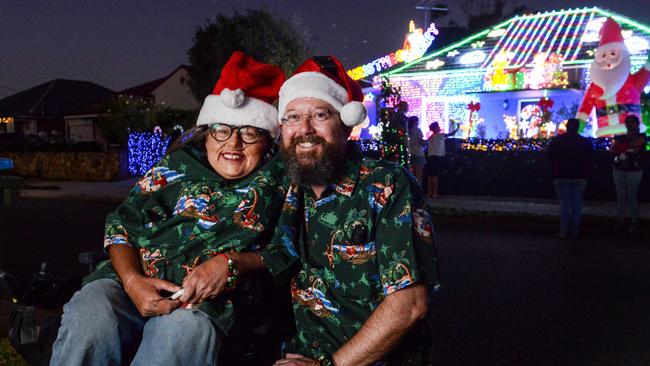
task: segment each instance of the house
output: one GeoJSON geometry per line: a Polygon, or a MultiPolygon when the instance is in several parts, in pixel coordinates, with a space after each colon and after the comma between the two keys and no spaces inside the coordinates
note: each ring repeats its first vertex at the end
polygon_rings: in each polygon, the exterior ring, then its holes
{"type": "Polygon", "coordinates": [[[0,132],[14,132],[29,135],[38,135],[47,139],[58,139],[67,142],[93,141],[101,140],[101,134],[95,126],[95,122],[104,111],[104,105],[115,96],[114,91],[91,82],[74,80],[56,79],[9,96],[0,100],[0,132]]]}
{"type": "MultiPolygon", "coordinates": [[[[599,31],[608,16],[620,23],[625,42],[630,52],[633,72],[643,66],[650,50],[650,27],[631,18],[596,7],[560,10],[516,16],[447,46],[434,48],[417,59],[380,72],[390,78],[390,84],[401,89],[401,97],[409,103],[409,114],[419,116],[422,132],[428,132],[428,124],[437,120],[445,131],[449,128],[448,121],[452,119],[462,124],[458,137],[519,138],[550,137],[563,120],[575,116],[576,110],[590,81],[589,72],[595,49],[599,43],[599,31]],[[553,113],[548,123],[543,117],[545,107],[553,113]]],[[[378,94],[374,88],[364,88],[366,94],[378,94]]],[[[374,108],[374,103],[366,103],[370,110],[374,108]]],[[[354,75],[353,69],[348,74],[354,75]]]]}
{"type": "Polygon", "coordinates": [[[175,109],[190,110],[198,110],[201,106],[196,100],[192,94],[187,82],[188,78],[188,66],[180,65],[168,75],[162,78],[151,81],[120,91],[118,95],[125,95],[136,96],[151,100],[157,105],[170,107],[175,109]]]}

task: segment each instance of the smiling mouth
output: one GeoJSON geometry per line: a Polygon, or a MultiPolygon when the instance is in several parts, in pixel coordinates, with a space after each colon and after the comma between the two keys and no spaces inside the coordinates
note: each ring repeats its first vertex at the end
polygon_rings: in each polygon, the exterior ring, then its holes
{"type": "Polygon", "coordinates": [[[237,153],[223,153],[222,156],[225,160],[234,161],[238,161],[244,158],[245,157],[241,154],[237,153]]]}
{"type": "Polygon", "coordinates": [[[319,143],[309,142],[301,142],[296,145],[300,147],[301,148],[306,149],[310,149],[318,145],[320,145],[319,143]]]}

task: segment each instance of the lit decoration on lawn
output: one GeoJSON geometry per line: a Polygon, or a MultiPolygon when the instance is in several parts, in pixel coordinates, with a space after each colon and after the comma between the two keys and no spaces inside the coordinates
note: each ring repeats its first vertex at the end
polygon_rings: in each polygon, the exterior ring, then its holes
{"type": "Polygon", "coordinates": [[[171,138],[161,133],[163,132],[159,130],[155,132],[134,132],[129,134],[128,143],[128,169],[130,174],[134,176],[139,176],[144,174],[156,163],[163,157],[171,138]]]}
{"type": "Polygon", "coordinates": [[[520,115],[520,123],[519,121],[520,135],[524,138],[532,138],[537,137],[540,127],[543,122],[543,113],[541,107],[535,104],[530,104],[521,109],[520,115]]]}
{"type": "Polygon", "coordinates": [[[508,132],[508,138],[515,140],[519,139],[519,133],[518,135],[519,127],[519,126],[517,122],[517,117],[514,115],[503,114],[503,119],[506,126],[506,128],[508,132]]]}
{"type": "Polygon", "coordinates": [[[542,52],[535,55],[532,69],[518,68],[512,68],[509,65],[515,56],[501,51],[497,56],[485,76],[485,82],[484,87],[485,91],[500,91],[530,89],[563,88],[568,87],[568,73],[563,70],[563,58],[559,54],[542,52]]]}
{"type": "MultiPolygon", "coordinates": [[[[549,139],[529,139],[509,140],[483,139],[471,138],[461,144],[461,149],[466,150],[484,152],[517,152],[546,151],[551,140],[549,139]]],[[[611,144],[611,139],[590,139],[595,151],[608,151],[611,144]]]]}
{"type": "Polygon", "coordinates": [[[409,25],[409,32],[404,42],[403,48],[394,52],[379,58],[371,62],[347,71],[348,75],[355,80],[358,80],[370,76],[404,62],[410,62],[421,58],[432,43],[439,32],[434,23],[430,24],[427,30],[423,32],[422,28],[416,28],[412,20],[409,25]]]}
{"type": "Polygon", "coordinates": [[[478,111],[480,111],[481,107],[480,103],[472,101],[466,106],[469,111],[469,116],[468,123],[464,125],[461,125],[460,129],[463,131],[463,135],[467,138],[471,136],[478,124],[482,122],[478,115],[478,111]]]}

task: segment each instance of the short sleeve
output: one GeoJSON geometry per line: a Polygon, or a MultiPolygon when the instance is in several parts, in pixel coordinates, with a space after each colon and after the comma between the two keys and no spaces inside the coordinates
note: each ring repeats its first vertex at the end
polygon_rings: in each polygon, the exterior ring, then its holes
{"type": "Polygon", "coordinates": [[[297,195],[297,190],[293,187],[288,189],[277,223],[269,241],[258,253],[261,257],[266,267],[278,284],[283,284],[289,281],[292,275],[292,270],[298,262],[299,257],[296,249],[297,235],[297,228],[300,222],[299,209],[297,195]]]}
{"type": "Polygon", "coordinates": [[[107,251],[108,247],[112,245],[125,245],[137,247],[137,240],[143,226],[143,220],[142,209],[145,199],[137,183],[135,184],[126,200],[121,203],[116,210],[108,215],[105,223],[104,244],[104,251],[107,251]]]}
{"type": "Polygon", "coordinates": [[[392,183],[388,177],[386,186],[391,192],[386,204],[381,211],[375,239],[378,249],[378,262],[382,289],[385,296],[415,283],[423,283],[434,288],[438,288],[438,270],[433,227],[431,213],[421,190],[417,185],[417,181],[403,169],[396,172],[392,183]]]}

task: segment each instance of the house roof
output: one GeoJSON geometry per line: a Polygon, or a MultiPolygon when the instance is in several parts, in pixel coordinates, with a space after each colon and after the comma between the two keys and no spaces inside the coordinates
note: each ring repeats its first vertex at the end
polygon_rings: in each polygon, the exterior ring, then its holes
{"type": "Polygon", "coordinates": [[[561,55],[564,60],[563,65],[578,65],[591,63],[593,59],[593,49],[598,46],[598,33],[603,21],[609,16],[620,24],[633,60],[642,63],[645,59],[644,55],[650,47],[650,26],[642,24],[624,16],[595,7],[544,12],[517,16],[484,30],[446,47],[428,53],[419,59],[385,72],[384,75],[392,75],[422,72],[468,69],[487,69],[499,54],[505,53],[511,55],[507,68],[531,67],[536,54],[545,52],[561,55]]]}
{"type": "Polygon", "coordinates": [[[183,69],[187,71],[190,68],[186,65],[180,65],[170,73],[166,76],[161,78],[144,83],[118,92],[118,94],[123,95],[141,96],[144,97],[151,96],[153,92],[179,70],[183,69]]]}
{"type": "Polygon", "coordinates": [[[96,105],[105,103],[115,95],[112,90],[88,81],[84,81],[60,79],[56,79],[0,99],[0,116],[27,116],[60,117],[68,115],[82,114],[91,112],[96,105]]]}

